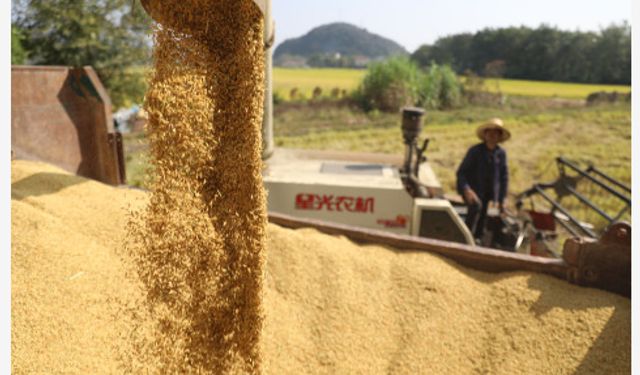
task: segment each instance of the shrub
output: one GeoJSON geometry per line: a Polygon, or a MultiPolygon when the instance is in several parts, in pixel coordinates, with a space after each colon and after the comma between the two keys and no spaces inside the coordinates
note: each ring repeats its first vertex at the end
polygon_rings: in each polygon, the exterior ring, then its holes
{"type": "Polygon", "coordinates": [[[285,101],[285,100],[282,95],[278,92],[277,91],[273,91],[272,94],[272,102],[274,106],[281,104],[285,101]]]}
{"type": "Polygon", "coordinates": [[[402,107],[408,105],[415,105],[418,98],[418,89],[420,78],[420,72],[415,64],[405,57],[395,57],[385,61],[371,64],[363,80],[353,95],[353,99],[366,111],[377,109],[387,112],[392,112],[397,111],[402,107]]]}
{"type": "Polygon", "coordinates": [[[290,90],[289,95],[290,100],[292,100],[292,101],[297,99],[299,94],[299,91],[297,87],[295,87],[290,90]]]}
{"type": "Polygon", "coordinates": [[[440,109],[450,109],[459,106],[461,102],[461,85],[457,76],[450,66],[444,65],[440,67],[440,77],[441,81],[440,86],[440,109]]]}
{"type": "Polygon", "coordinates": [[[419,105],[423,106],[430,109],[448,109],[456,107],[461,104],[461,85],[455,72],[448,65],[442,65],[432,64],[428,69],[425,75],[420,78],[420,97],[418,101],[419,105]]]}
{"type": "Polygon", "coordinates": [[[321,98],[322,94],[322,88],[321,88],[318,86],[316,86],[313,91],[312,94],[312,100],[317,100],[321,98]]]}

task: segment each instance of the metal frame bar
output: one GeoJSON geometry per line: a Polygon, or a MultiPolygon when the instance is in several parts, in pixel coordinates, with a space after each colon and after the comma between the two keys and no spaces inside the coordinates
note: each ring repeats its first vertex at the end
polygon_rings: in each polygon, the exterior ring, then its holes
{"type": "Polygon", "coordinates": [[[571,187],[565,184],[564,187],[575,196],[583,203],[585,204],[601,215],[603,217],[610,223],[614,221],[614,218],[613,218],[606,213],[599,207],[595,205],[595,204],[571,187]]]}
{"type": "Polygon", "coordinates": [[[573,227],[571,226],[563,220],[559,220],[554,214],[554,217],[558,223],[568,231],[574,236],[577,237],[581,237],[580,233],[573,227]]]}
{"type": "Polygon", "coordinates": [[[617,180],[603,172],[599,170],[595,167],[591,165],[585,170],[589,173],[592,172],[605,179],[609,182],[623,189],[629,193],[631,193],[631,188],[625,185],[621,182],[617,180]]]}
{"type": "Polygon", "coordinates": [[[578,220],[574,217],[565,209],[557,202],[547,195],[539,185],[534,186],[535,191],[539,194],[546,200],[556,209],[562,213],[569,218],[569,220],[591,238],[597,238],[597,236],[594,232],[589,229],[582,226],[578,220]]]}
{"type": "Polygon", "coordinates": [[[624,213],[630,209],[630,207],[629,206],[625,206],[613,219],[613,221],[617,221],[622,217],[624,213]]]}
{"type": "MultiPolygon", "coordinates": [[[[582,170],[576,165],[562,157],[556,158],[560,176],[566,177],[564,166],[571,168],[582,176],[593,182],[626,203],[626,206],[614,217],[610,216],[594,203],[566,183],[562,183],[562,186],[572,195],[576,197],[579,201],[595,211],[609,222],[609,225],[620,219],[625,212],[630,209],[631,202],[629,197],[624,196],[623,194],[607,185],[601,181],[594,178],[590,173],[592,172],[602,177],[611,183],[630,192],[629,188],[620,182],[591,166],[586,171],[582,170]]],[[[580,237],[581,233],[574,227],[578,228],[588,236],[595,239],[597,236],[593,231],[584,226],[555,200],[545,193],[543,189],[556,188],[556,185],[562,181],[560,179],[553,183],[542,183],[536,184],[531,188],[520,194],[517,198],[518,202],[537,193],[553,206],[553,211],[558,211],[565,215],[568,219],[575,227],[564,220],[556,217],[556,221],[574,236],[580,237]]]]}
{"type": "Polygon", "coordinates": [[[569,167],[580,174],[609,192],[618,198],[624,201],[627,205],[631,205],[631,199],[618,191],[605,184],[588,173],[584,171],[574,164],[567,160],[562,157],[557,157],[557,162],[561,164],[569,167]]]}

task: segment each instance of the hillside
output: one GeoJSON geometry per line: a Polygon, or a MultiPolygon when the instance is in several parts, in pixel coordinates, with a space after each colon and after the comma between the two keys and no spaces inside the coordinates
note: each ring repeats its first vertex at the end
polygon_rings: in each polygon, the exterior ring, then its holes
{"type": "MultiPolygon", "coordinates": [[[[312,58],[318,60],[318,56],[330,57],[336,59],[336,54],[340,55],[337,59],[354,58],[351,65],[361,65],[369,61],[393,55],[408,54],[404,47],[391,40],[369,32],[366,30],[347,23],[333,23],[314,28],[305,35],[300,37],[286,40],[277,47],[274,52],[275,65],[286,65],[286,61],[308,62],[312,58]]],[[[324,61],[328,66],[330,62],[324,61]]]]}

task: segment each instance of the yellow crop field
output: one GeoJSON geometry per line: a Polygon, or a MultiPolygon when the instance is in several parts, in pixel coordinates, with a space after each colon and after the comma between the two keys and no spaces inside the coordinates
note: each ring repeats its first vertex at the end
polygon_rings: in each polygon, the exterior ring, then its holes
{"type": "Polygon", "coordinates": [[[335,88],[349,92],[356,88],[366,73],[367,70],[322,68],[323,69],[303,69],[273,68],[273,91],[286,100],[290,100],[290,91],[295,88],[306,98],[310,98],[315,87],[319,87],[323,90],[323,95],[328,96],[331,91],[335,88]]]}
{"type": "Polygon", "coordinates": [[[584,99],[591,93],[599,91],[616,91],[622,93],[627,93],[631,91],[631,86],[621,85],[611,85],[589,84],[574,83],[554,82],[502,79],[487,79],[485,82],[485,87],[488,91],[495,92],[499,91],[508,95],[516,95],[542,97],[552,97],[576,99],[584,99]]]}
{"type": "MultiPolygon", "coordinates": [[[[283,68],[273,68],[273,84],[274,90],[283,100],[289,100],[292,89],[297,88],[299,93],[306,98],[310,98],[315,87],[321,87],[324,96],[328,96],[335,87],[350,92],[356,88],[366,73],[367,70],[327,68],[301,69],[283,68]]],[[[623,85],[609,85],[551,82],[504,79],[486,79],[484,86],[487,91],[494,92],[501,92],[508,95],[543,97],[554,97],[572,99],[584,99],[591,93],[599,91],[617,91],[621,93],[627,93],[631,91],[631,86],[623,85]]]]}

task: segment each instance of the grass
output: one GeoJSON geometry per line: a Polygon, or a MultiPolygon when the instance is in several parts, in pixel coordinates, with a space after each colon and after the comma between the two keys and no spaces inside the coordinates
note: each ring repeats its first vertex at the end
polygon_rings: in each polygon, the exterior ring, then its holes
{"type": "Polygon", "coordinates": [[[123,143],[125,158],[125,165],[127,184],[138,187],[145,187],[145,179],[147,175],[149,164],[147,152],[148,144],[146,139],[143,133],[128,133],[123,135],[123,143]]]}
{"type": "MultiPolygon", "coordinates": [[[[328,96],[333,88],[350,91],[356,88],[366,73],[366,70],[346,69],[308,69],[274,68],[273,73],[273,83],[274,91],[285,100],[290,100],[290,92],[294,87],[307,98],[310,98],[315,87],[320,87],[324,95],[328,96]]],[[[506,95],[525,96],[547,98],[551,97],[567,99],[584,99],[591,93],[599,91],[617,91],[623,93],[631,92],[631,87],[623,85],[604,85],[534,81],[506,79],[486,79],[485,88],[491,92],[501,92],[506,95]]]]}

